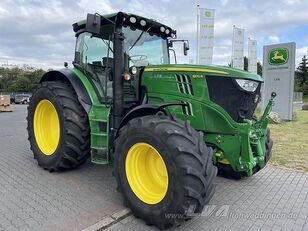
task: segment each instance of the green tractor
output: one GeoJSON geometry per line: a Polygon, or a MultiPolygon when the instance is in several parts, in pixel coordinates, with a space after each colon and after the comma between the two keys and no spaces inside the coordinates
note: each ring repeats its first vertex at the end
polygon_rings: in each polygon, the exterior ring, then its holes
{"type": "Polygon", "coordinates": [[[173,226],[189,218],[189,212],[200,213],[214,193],[214,181],[218,170],[239,177],[250,176],[265,166],[271,155],[272,142],[267,126],[269,113],[273,103],[274,93],[259,121],[253,115],[259,101],[262,78],[255,74],[226,67],[170,64],[170,51],[175,42],[182,42],[185,55],[189,49],[189,42],[184,40],[176,40],[176,31],[156,21],[135,15],[119,12],[110,15],[88,14],[87,19],[73,24],[73,29],[77,38],[73,66],[47,72],[42,78],[39,86],[34,92],[29,106],[27,119],[29,139],[34,156],[40,166],[50,172],[74,169],[86,162],[90,156],[93,163],[105,165],[112,162],[119,191],[123,194],[125,205],[131,209],[135,216],[144,219],[148,225],[155,225],[162,229],[173,226]]]}

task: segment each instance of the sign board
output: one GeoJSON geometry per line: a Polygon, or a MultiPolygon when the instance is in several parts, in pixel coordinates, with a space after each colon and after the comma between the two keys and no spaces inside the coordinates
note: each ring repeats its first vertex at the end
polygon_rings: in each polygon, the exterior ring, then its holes
{"type": "Polygon", "coordinates": [[[250,72],[257,73],[257,42],[256,40],[248,39],[248,71],[250,72]]]}
{"type": "Polygon", "coordinates": [[[236,28],[238,27],[233,27],[233,33],[232,52],[232,66],[233,68],[242,69],[243,71],[244,67],[244,29],[236,28]]]}
{"type": "Polygon", "coordinates": [[[263,68],[262,73],[264,80],[262,96],[262,107],[264,110],[272,92],[276,92],[277,96],[275,99],[275,103],[272,111],[277,113],[284,119],[288,120],[292,120],[293,114],[293,100],[294,82],[295,60],[295,55],[296,45],[293,41],[292,43],[277,44],[273,45],[264,46],[263,51],[263,68]]]}
{"type": "Polygon", "coordinates": [[[198,8],[199,12],[198,13],[198,64],[212,64],[213,55],[214,37],[214,21],[215,11],[214,9],[210,9],[198,8]]]}

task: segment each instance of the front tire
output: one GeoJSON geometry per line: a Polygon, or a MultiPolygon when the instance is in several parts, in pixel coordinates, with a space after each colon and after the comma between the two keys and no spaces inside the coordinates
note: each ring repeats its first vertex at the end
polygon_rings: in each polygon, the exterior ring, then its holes
{"type": "Polygon", "coordinates": [[[189,218],[188,211],[192,211],[199,214],[211,198],[214,192],[214,181],[217,173],[217,169],[212,162],[212,150],[203,142],[203,134],[196,131],[191,127],[188,121],[184,122],[176,119],[173,117],[154,115],[156,116],[147,116],[134,119],[121,129],[118,137],[115,142],[115,150],[114,171],[118,186],[118,190],[123,194],[125,205],[129,207],[136,217],[144,219],[148,225],[155,225],[162,229],[168,228],[180,223],[180,222],[189,218]]]}
{"type": "Polygon", "coordinates": [[[38,165],[49,171],[57,171],[73,169],[81,165],[86,161],[90,154],[90,132],[87,114],[78,101],[76,93],[70,84],[58,81],[42,82],[34,92],[28,108],[28,112],[27,121],[28,139],[30,143],[30,147],[34,154],[34,158],[38,161],[38,165]]]}

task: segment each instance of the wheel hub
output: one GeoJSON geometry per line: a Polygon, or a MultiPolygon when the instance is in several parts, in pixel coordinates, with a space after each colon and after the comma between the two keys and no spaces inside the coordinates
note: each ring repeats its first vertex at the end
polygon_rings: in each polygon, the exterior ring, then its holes
{"type": "Polygon", "coordinates": [[[131,147],[127,153],[125,166],[126,170],[126,175],[130,186],[135,195],[142,201],[148,204],[156,204],[163,200],[167,192],[168,186],[168,174],[166,166],[164,161],[162,157],[158,151],[152,146],[146,143],[137,143],[131,147]]]}
{"type": "Polygon", "coordinates": [[[42,153],[48,156],[52,155],[56,150],[59,142],[60,136],[60,124],[58,114],[53,104],[48,100],[44,99],[39,102],[35,110],[33,123],[34,127],[34,133],[36,142],[38,146],[42,153]]]}

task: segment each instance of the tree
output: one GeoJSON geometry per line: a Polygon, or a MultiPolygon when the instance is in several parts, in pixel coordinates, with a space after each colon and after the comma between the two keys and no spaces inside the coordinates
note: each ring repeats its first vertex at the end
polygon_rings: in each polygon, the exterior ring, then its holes
{"type": "Polygon", "coordinates": [[[261,76],[262,76],[262,69],[263,71],[262,64],[259,62],[257,62],[257,74],[261,76]]]}
{"type": "Polygon", "coordinates": [[[247,57],[245,55],[244,58],[244,70],[248,71],[248,66],[249,62],[247,57]]]}
{"type": "Polygon", "coordinates": [[[31,92],[38,84],[40,80],[40,79],[45,72],[44,70],[40,69],[36,69],[32,67],[28,66],[24,66],[21,68],[17,67],[11,68],[5,68],[1,67],[0,70],[0,92],[31,92]]]}
{"type": "Polygon", "coordinates": [[[308,94],[308,60],[306,57],[306,55],[304,55],[301,62],[300,63],[296,71],[295,72],[295,87],[294,85],[295,91],[301,91],[305,94],[308,94]]]}

